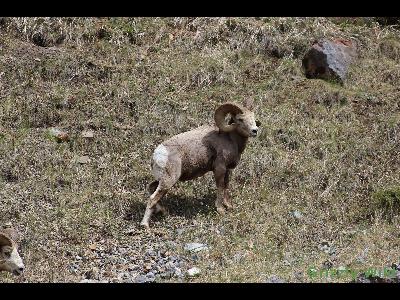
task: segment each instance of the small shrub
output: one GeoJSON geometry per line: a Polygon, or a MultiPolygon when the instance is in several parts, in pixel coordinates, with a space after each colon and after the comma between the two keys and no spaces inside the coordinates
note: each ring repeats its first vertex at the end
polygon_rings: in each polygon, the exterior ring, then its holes
{"type": "Polygon", "coordinates": [[[373,204],[373,208],[376,209],[381,210],[387,218],[391,219],[400,212],[400,186],[392,187],[379,190],[372,194],[373,204]]]}
{"type": "Polygon", "coordinates": [[[382,56],[393,60],[398,61],[400,57],[400,44],[397,39],[393,38],[386,38],[380,42],[379,45],[379,51],[382,56]]]}

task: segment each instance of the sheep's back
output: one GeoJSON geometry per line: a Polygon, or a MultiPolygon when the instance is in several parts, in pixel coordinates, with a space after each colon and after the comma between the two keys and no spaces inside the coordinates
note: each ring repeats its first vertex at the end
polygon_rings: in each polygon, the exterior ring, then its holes
{"type": "Polygon", "coordinates": [[[171,154],[171,161],[177,158],[181,160],[181,180],[188,180],[202,175],[211,170],[213,161],[212,160],[214,156],[214,149],[205,141],[205,137],[218,131],[215,126],[203,126],[193,130],[182,133],[175,136],[164,142],[163,144],[171,154]]]}

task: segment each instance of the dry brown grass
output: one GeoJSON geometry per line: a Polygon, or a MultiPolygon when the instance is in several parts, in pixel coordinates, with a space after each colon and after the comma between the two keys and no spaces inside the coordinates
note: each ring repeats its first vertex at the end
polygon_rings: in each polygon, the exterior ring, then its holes
{"type": "MultiPolygon", "coordinates": [[[[209,243],[211,250],[196,262],[204,272],[193,281],[261,282],[273,274],[289,281],[311,281],[307,274],[309,267],[321,268],[329,260],[333,267],[346,266],[353,268],[382,267],[399,261],[399,219],[396,212],[389,220],[375,207],[372,195],[375,191],[399,185],[400,104],[399,99],[399,32],[393,27],[379,27],[375,22],[365,25],[334,22],[326,18],[81,18],[14,18],[1,21],[0,50],[0,222],[12,221],[24,234],[23,253],[27,269],[24,279],[1,274],[0,281],[46,282],[79,281],[82,275],[69,272],[71,257],[77,253],[84,255],[88,245],[95,241],[106,240],[114,243],[136,245],[139,256],[143,247],[156,241],[175,240],[179,245],[195,241],[209,243]],[[240,101],[246,97],[253,97],[258,105],[257,115],[263,124],[261,135],[250,142],[233,177],[233,198],[237,209],[225,217],[218,216],[213,207],[215,191],[212,175],[208,175],[196,181],[180,184],[166,196],[165,202],[171,214],[165,218],[155,218],[151,234],[139,231],[133,237],[125,235],[127,228],[138,226],[146,201],[145,186],[152,177],[149,169],[151,153],[162,139],[211,121],[215,105],[227,100],[240,101]],[[353,39],[359,48],[359,60],[352,66],[346,85],[340,86],[319,80],[306,80],[301,71],[301,57],[315,38],[335,36],[353,39]],[[57,127],[69,131],[70,142],[57,143],[46,134],[49,127],[57,127]],[[81,166],[73,159],[86,154],[92,161],[81,166]],[[319,249],[326,241],[336,253],[328,254],[319,249]],[[80,136],[87,129],[95,131],[91,141],[80,136]],[[369,253],[360,263],[359,256],[367,247],[369,253]],[[296,210],[303,214],[299,221],[291,215],[296,210]],[[177,228],[185,228],[182,234],[175,233],[177,228]]],[[[184,255],[180,245],[175,251],[184,255]]]]}

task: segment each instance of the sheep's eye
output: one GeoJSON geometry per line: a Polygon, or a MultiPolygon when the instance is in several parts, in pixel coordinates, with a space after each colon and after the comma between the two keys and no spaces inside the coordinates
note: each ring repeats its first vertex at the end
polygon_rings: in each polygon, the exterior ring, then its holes
{"type": "Polygon", "coordinates": [[[238,118],[237,121],[242,122],[243,122],[243,118],[238,118]]]}
{"type": "Polygon", "coordinates": [[[3,252],[5,257],[8,258],[12,257],[11,256],[11,252],[9,251],[5,251],[3,252]]]}

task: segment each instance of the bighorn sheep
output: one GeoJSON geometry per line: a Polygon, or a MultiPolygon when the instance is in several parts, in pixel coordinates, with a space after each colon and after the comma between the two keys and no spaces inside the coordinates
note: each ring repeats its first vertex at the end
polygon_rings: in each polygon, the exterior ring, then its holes
{"type": "Polygon", "coordinates": [[[24,265],[22,260],[18,252],[18,247],[19,235],[16,230],[11,226],[13,225],[9,224],[4,225],[2,229],[0,229],[0,271],[6,271],[18,276],[21,275],[24,269],[24,265]]]}
{"type": "Polygon", "coordinates": [[[249,137],[256,137],[261,122],[255,120],[254,114],[250,109],[236,103],[226,103],[219,106],[215,111],[214,118],[216,126],[202,126],[196,129],[176,135],[160,144],[154,151],[152,159],[152,173],[156,180],[148,185],[148,190],[151,194],[141,224],[149,229],[149,220],[153,212],[166,212],[164,208],[158,203],[168,190],[178,181],[190,180],[202,176],[209,171],[213,171],[217,189],[216,208],[218,213],[225,214],[226,209],[233,209],[228,191],[229,178],[232,170],[236,167],[244,150],[249,137]],[[229,123],[224,119],[230,114],[229,123]]]}

